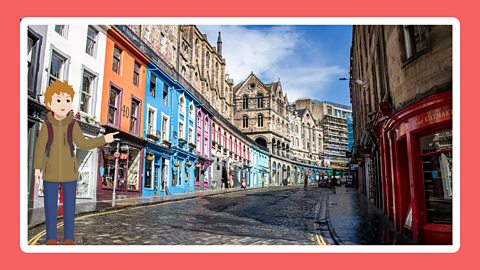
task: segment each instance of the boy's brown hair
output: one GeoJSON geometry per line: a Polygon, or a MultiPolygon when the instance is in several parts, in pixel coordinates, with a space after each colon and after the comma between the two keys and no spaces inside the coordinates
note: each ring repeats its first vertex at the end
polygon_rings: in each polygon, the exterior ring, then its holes
{"type": "Polygon", "coordinates": [[[75,92],[71,85],[69,85],[67,81],[63,81],[63,82],[59,81],[55,81],[50,84],[50,86],[48,86],[46,91],[44,95],[45,97],[45,105],[50,111],[50,108],[48,104],[51,104],[53,95],[55,94],[60,95],[61,93],[65,93],[69,95],[73,100],[75,93],[75,92]]]}

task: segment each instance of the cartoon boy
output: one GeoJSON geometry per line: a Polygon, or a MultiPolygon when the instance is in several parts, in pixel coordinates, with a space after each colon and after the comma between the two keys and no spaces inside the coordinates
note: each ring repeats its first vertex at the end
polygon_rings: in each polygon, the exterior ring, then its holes
{"type": "Polygon", "coordinates": [[[62,82],[52,82],[45,92],[45,105],[50,111],[41,127],[36,146],[34,160],[35,176],[37,185],[40,186],[40,179],[44,179],[43,183],[44,193],[44,202],[46,226],[46,233],[47,245],[57,245],[57,205],[59,186],[62,185],[63,195],[64,223],[64,245],[74,245],[74,221],[76,198],[76,191],[78,176],[78,166],[76,157],[74,143],[80,150],[88,150],[96,148],[108,143],[113,142],[116,132],[90,139],[85,138],[79,124],[74,120],[72,108],[75,93],[72,87],[66,81],[62,82]]]}

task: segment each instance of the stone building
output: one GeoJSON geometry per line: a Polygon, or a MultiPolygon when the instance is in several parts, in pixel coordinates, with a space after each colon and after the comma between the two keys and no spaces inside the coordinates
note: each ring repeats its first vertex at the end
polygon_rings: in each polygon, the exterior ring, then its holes
{"type": "Polygon", "coordinates": [[[283,94],[280,81],[273,83],[265,84],[252,72],[246,79],[238,84],[234,87],[234,124],[244,133],[261,145],[266,147],[274,154],[284,157],[289,158],[290,154],[289,119],[289,109],[287,96],[283,94]]]}
{"type": "Polygon", "coordinates": [[[138,36],[156,53],[170,66],[168,68],[174,69],[182,77],[174,79],[182,80],[194,87],[202,96],[228,120],[232,120],[233,114],[232,104],[233,100],[233,81],[226,72],[226,61],[222,54],[222,45],[221,34],[219,33],[216,47],[211,45],[208,41],[206,35],[201,33],[199,29],[194,25],[129,25],[133,32],[138,36]]]}
{"type": "Polygon", "coordinates": [[[157,54],[168,64],[170,68],[174,68],[178,71],[177,64],[177,60],[179,33],[179,25],[128,25],[129,28],[139,37],[157,54]]]}
{"type": "Polygon", "coordinates": [[[316,100],[306,99],[297,99],[294,106],[297,112],[305,112],[308,119],[310,114],[313,121],[305,122],[302,132],[302,139],[304,150],[308,152],[311,157],[311,162],[318,163],[319,166],[342,170],[347,169],[348,159],[346,156],[348,149],[348,132],[346,120],[351,114],[351,107],[344,105],[326,101],[321,102],[316,100]],[[311,141],[311,145],[307,144],[311,141]]]}
{"type": "Polygon", "coordinates": [[[359,189],[393,220],[398,230],[408,230],[416,242],[430,244],[451,244],[452,240],[452,130],[452,25],[406,25],[372,26],[353,26],[350,68],[350,89],[353,113],[355,146],[354,155],[358,164],[359,189]]]}
{"type": "Polygon", "coordinates": [[[322,133],[320,125],[318,125],[311,112],[308,108],[306,108],[297,110],[293,109],[290,112],[290,135],[292,147],[292,159],[308,164],[312,164],[318,166],[322,166],[321,158],[323,149],[322,142],[322,133]]]}

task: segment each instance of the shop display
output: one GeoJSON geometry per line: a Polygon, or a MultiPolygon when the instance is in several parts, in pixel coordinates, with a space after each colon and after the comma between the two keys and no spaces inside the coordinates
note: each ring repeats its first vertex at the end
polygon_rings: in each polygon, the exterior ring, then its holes
{"type": "Polygon", "coordinates": [[[452,133],[451,130],[420,138],[422,165],[423,171],[426,209],[426,213],[427,223],[452,224],[452,133]]]}

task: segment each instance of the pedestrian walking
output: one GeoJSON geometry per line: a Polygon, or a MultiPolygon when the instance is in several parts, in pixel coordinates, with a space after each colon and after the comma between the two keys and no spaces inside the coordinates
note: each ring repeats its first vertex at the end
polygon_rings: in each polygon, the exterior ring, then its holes
{"type": "Polygon", "coordinates": [[[265,181],[263,177],[261,178],[262,186],[263,187],[264,187],[264,183],[265,181]]]}
{"type": "Polygon", "coordinates": [[[242,181],[241,186],[244,191],[246,190],[246,184],[247,184],[245,179],[242,179],[242,181]]]}
{"type": "Polygon", "coordinates": [[[307,190],[308,180],[308,179],[310,172],[308,169],[307,171],[304,178],[304,190],[307,190]]]}

